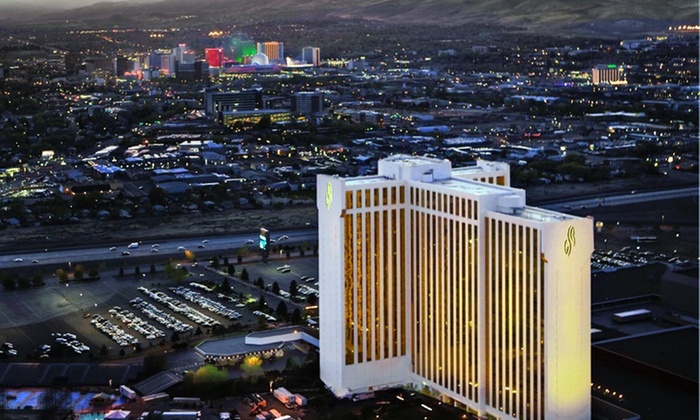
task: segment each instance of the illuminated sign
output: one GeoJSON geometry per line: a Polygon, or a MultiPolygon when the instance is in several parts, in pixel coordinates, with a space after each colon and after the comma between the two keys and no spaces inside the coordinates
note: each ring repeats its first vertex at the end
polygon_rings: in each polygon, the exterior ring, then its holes
{"type": "Polygon", "coordinates": [[[325,200],[325,201],[326,206],[329,210],[332,203],[333,198],[333,194],[331,182],[329,181],[327,185],[325,200]]]}
{"type": "Polygon", "coordinates": [[[563,248],[565,255],[570,256],[574,246],[576,245],[575,229],[573,226],[569,226],[567,230],[566,238],[564,241],[563,248]]]}
{"type": "Polygon", "coordinates": [[[260,229],[259,240],[259,249],[264,252],[268,252],[269,236],[269,232],[266,228],[262,228],[260,229]]]}

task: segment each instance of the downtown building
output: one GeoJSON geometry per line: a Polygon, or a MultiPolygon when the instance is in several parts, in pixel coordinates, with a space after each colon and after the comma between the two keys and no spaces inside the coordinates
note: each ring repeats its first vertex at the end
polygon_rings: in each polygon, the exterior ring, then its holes
{"type": "Polygon", "coordinates": [[[602,64],[594,66],[591,72],[593,85],[622,85],[626,84],[622,68],[614,64],[602,64]]]}
{"type": "Polygon", "coordinates": [[[590,419],[590,256],[593,246],[592,220],[525,206],[525,191],[509,187],[509,166],[481,161],[472,167],[452,169],[449,161],[403,155],[397,155],[379,161],[378,175],[353,178],[318,175],[320,309],[320,378],[338,398],[386,388],[403,387],[419,391],[478,416],[491,419],[590,419]]]}

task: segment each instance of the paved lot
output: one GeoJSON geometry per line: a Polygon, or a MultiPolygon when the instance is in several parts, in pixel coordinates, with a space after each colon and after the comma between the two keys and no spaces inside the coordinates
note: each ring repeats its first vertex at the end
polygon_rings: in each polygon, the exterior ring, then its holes
{"type": "MultiPolygon", "coordinates": [[[[138,338],[143,349],[168,343],[173,333],[155,320],[148,319],[130,305],[130,301],[137,296],[149,301],[146,295],[137,290],[139,286],[161,291],[186,303],[191,307],[215,319],[225,326],[235,322],[242,324],[245,331],[258,325],[258,317],[251,312],[257,308],[239,308],[233,303],[217,298],[217,294],[194,289],[209,298],[236,310],[243,315],[239,320],[231,321],[200,307],[195,303],[186,301],[167,289],[175,284],[160,271],[154,275],[148,274],[134,275],[134,267],[125,267],[125,276],[120,278],[115,270],[102,271],[100,280],[88,282],[70,282],[67,286],[59,284],[55,277],[48,277],[46,286],[22,290],[0,292],[0,343],[11,342],[19,354],[9,357],[6,361],[23,362],[36,356],[39,345],[46,344],[56,347],[55,338],[50,334],[58,332],[75,334],[78,340],[89,346],[91,350],[80,355],[67,351],[60,361],[71,362],[87,361],[100,356],[100,350],[105,344],[111,357],[119,355],[120,348],[113,340],[101,333],[90,323],[92,315],[99,314],[115,324],[120,322],[107,311],[115,306],[127,309],[165,332],[165,337],[150,340],[123,325],[124,330],[138,338]]],[[[236,265],[238,274],[245,268],[250,273],[251,285],[235,279],[229,280],[234,291],[244,293],[250,300],[257,299],[264,293],[269,306],[274,309],[282,298],[271,293],[262,291],[251,283],[261,276],[267,285],[277,280],[282,290],[288,290],[290,281],[295,280],[302,285],[299,276],[304,275],[317,277],[317,258],[297,258],[283,261],[293,267],[290,273],[281,273],[275,269],[281,263],[278,259],[266,264],[253,261],[236,265]]],[[[190,267],[191,276],[181,283],[188,288],[191,281],[203,282],[209,280],[220,284],[225,277],[204,266],[204,261],[196,267],[190,267]]],[[[198,326],[183,316],[175,313],[161,304],[151,301],[155,306],[179,320],[193,325],[192,335],[198,326]]],[[[127,356],[133,354],[133,347],[122,347],[127,356]]],[[[294,307],[294,302],[286,300],[290,313],[294,307]]],[[[206,337],[207,328],[202,327],[202,339],[206,337]]],[[[54,357],[41,361],[56,361],[54,357]]],[[[298,304],[301,309],[305,304],[298,304]]]]}

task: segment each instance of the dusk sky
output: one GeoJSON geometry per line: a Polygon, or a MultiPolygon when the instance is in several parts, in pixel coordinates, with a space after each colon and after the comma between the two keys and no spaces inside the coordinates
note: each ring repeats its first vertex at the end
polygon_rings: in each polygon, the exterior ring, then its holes
{"type": "Polygon", "coordinates": [[[31,6],[39,6],[43,5],[49,8],[71,8],[80,7],[102,2],[124,2],[128,1],[133,2],[139,2],[150,1],[148,0],[53,0],[48,3],[42,0],[0,0],[0,6],[16,5],[31,6]]]}

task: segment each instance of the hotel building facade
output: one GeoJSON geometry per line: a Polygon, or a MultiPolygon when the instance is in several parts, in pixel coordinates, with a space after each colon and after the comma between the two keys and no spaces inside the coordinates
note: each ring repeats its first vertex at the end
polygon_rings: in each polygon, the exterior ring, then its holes
{"type": "Polygon", "coordinates": [[[320,356],[321,380],[338,397],[398,386],[415,389],[481,417],[491,419],[590,419],[590,256],[593,246],[592,220],[525,206],[525,191],[510,188],[508,165],[481,161],[472,167],[452,169],[449,161],[403,155],[396,155],[379,161],[378,176],[350,178],[318,175],[320,309],[320,356]]]}

